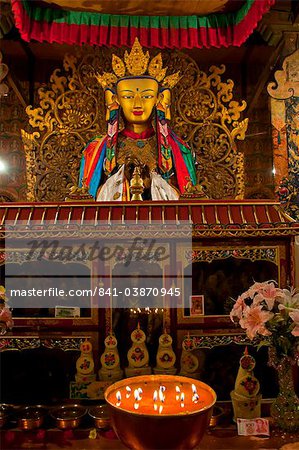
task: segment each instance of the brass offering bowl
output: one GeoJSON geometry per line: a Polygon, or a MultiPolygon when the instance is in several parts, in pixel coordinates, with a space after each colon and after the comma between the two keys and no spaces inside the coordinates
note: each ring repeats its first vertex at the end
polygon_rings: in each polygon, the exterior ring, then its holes
{"type": "Polygon", "coordinates": [[[12,405],[4,404],[0,404],[0,428],[4,427],[6,424],[13,411],[13,407],[12,405]]]}
{"type": "Polygon", "coordinates": [[[166,449],[189,450],[195,448],[199,443],[209,425],[213,407],[216,401],[216,395],[213,389],[203,382],[186,377],[171,375],[145,375],[121,380],[108,387],[105,393],[105,399],[108,405],[113,427],[119,439],[128,447],[133,450],[166,449]]]}
{"type": "Polygon", "coordinates": [[[17,419],[18,427],[23,430],[30,430],[35,429],[41,427],[44,421],[47,411],[44,407],[38,405],[36,406],[30,406],[21,408],[17,415],[17,419]]]}
{"type": "Polygon", "coordinates": [[[224,412],[223,408],[222,408],[218,406],[214,406],[212,414],[209,425],[210,427],[214,427],[218,425],[223,417],[224,416],[224,412]]]}
{"type": "Polygon", "coordinates": [[[55,421],[56,426],[62,430],[69,429],[73,429],[79,426],[82,419],[87,412],[85,408],[77,404],[72,405],[64,405],[60,407],[53,409],[50,414],[55,421]]]}
{"type": "Polygon", "coordinates": [[[99,405],[89,409],[88,413],[91,418],[93,419],[94,425],[96,428],[103,429],[107,429],[110,427],[111,423],[107,405],[99,405]]]}

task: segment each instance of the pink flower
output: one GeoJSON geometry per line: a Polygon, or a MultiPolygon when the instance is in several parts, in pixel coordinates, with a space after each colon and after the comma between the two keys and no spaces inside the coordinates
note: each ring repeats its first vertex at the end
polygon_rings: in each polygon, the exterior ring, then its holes
{"type": "Polygon", "coordinates": [[[289,290],[285,289],[282,290],[282,295],[280,299],[278,299],[279,304],[277,309],[281,310],[286,308],[297,309],[299,308],[299,294],[298,290],[294,289],[289,290]]]}
{"type": "Polygon", "coordinates": [[[10,328],[12,328],[13,324],[12,315],[10,310],[9,309],[9,308],[4,307],[4,308],[0,310],[0,321],[5,322],[7,327],[10,328]]]}
{"type": "Polygon", "coordinates": [[[293,311],[289,313],[289,315],[294,322],[295,324],[295,326],[291,333],[295,336],[298,337],[299,337],[299,309],[294,311],[293,311]]]}
{"type": "Polygon", "coordinates": [[[238,318],[240,320],[242,316],[243,310],[245,309],[246,305],[242,296],[239,296],[233,308],[230,313],[230,318],[234,323],[234,317],[238,318]]]}
{"type": "Polygon", "coordinates": [[[252,339],[258,334],[265,336],[271,335],[271,332],[265,327],[265,323],[270,320],[271,320],[274,315],[272,312],[266,311],[262,309],[262,306],[258,305],[252,305],[252,307],[247,306],[243,312],[243,316],[240,320],[240,326],[244,329],[246,329],[246,333],[249,338],[252,339]]]}
{"type": "Polygon", "coordinates": [[[267,307],[270,311],[273,309],[275,301],[278,297],[282,297],[283,295],[282,290],[275,287],[274,281],[269,283],[257,283],[253,286],[258,285],[257,289],[257,293],[254,299],[253,303],[255,304],[259,304],[264,301],[267,305],[267,307]]]}
{"type": "Polygon", "coordinates": [[[247,292],[246,290],[247,297],[249,297],[253,299],[256,293],[260,292],[264,288],[266,283],[262,282],[255,282],[248,290],[247,292]]]}

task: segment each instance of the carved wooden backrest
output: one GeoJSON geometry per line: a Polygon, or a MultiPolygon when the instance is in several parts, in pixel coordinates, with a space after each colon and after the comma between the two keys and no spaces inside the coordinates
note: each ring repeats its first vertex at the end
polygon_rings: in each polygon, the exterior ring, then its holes
{"type": "MultiPolygon", "coordinates": [[[[74,50],[75,54],[66,54],[63,63],[63,70],[56,69],[50,79],[50,84],[39,89],[39,107],[28,106],[26,110],[31,128],[27,131],[22,130],[22,137],[25,148],[28,190],[27,201],[63,201],[71,186],[78,183],[79,165],[83,148],[90,139],[106,132],[104,97],[102,90],[95,77],[96,72],[111,71],[111,53],[123,55],[123,49],[108,49],[85,47],[74,50]]],[[[179,52],[162,51],[164,66],[168,66],[168,73],[173,73],[179,69],[182,77],[177,86],[173,89],[172,120],[171,126],[177,134],[190,144],[195,153],[198,164],[198,178],[206,180],[208,198],[242,198],[244,194],[244,173],[243,154],[237,151],[235,139],[244,139],[248,120],[239,120],[242,112],[246,107],[246,103],[234,101],[232,91],[234,84],[232,80],[222,81],[221,76],[225,70],[225,66],[218,67],[212,66],[208,74],[200,70],[195,61],[185,54],[179,52]]]]}

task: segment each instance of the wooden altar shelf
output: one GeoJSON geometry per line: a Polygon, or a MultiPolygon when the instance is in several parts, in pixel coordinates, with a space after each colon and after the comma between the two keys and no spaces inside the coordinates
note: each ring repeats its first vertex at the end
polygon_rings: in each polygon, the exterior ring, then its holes
{"type": "Polygon", "coordinates": [[[88,226],[99,232],[103,227],[107,229],[123,225],[136,225],[145,226],[171,224],[178,227],[185,224],[192,225],[193,236],[214,237],[236,236],[240,237],[261,236],[283,236],[299,234],[299,224],[284,212],[279,203],[272,201],[247,200],[237,201],[188,200],[187,201],[149,202],[134,202],[122,203],[114,202],[98,203],[94,202],[34,203],[3,203],[0,208],[0,230],[9,229],[16,225],[23,225],[25,229],[46,229],[51,225],[68,230],[74,225],[79,229],[88,226]]]}

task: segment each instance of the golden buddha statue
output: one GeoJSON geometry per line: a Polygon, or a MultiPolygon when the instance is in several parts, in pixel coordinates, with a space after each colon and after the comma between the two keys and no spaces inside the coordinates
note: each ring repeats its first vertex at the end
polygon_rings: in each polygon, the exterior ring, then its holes
{"type": "Polygon", "coordinates": [[[137,37],[129,54],[126,50],[123,60],[113,54],[112,63],[113,73],[104,73],[96,77],[105,91],[106,115],[108,131],[106,136],[101,136],[89,142],[84,150],[80,170],[80,187],[84,179],[90,194],[98,201],[156,200],[176,200],[189,187],[196,184],[196,173],[191,149],[169,127],[171,96],[171,89],[180,79],[179,72],[166,76],[167,68],[163,68],[161,53],[150,60],[149,52],[144,53],[137,37]],[[124,123],[124,128],[120,130],[119,124],[121,115],[124,123]]]}

